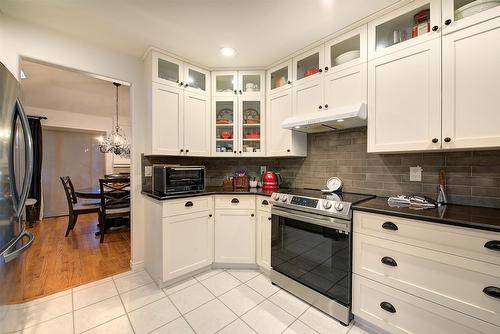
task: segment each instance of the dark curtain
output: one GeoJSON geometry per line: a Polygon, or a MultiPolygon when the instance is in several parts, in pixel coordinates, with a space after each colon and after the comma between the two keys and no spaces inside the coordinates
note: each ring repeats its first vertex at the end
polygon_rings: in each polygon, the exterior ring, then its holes
{"type": "Polygon", "coordinates": [[[42,195],[42,182],[41,178],[42,174],[42,145],[43,147],[42,138],[42,128],[41,124],[40,119],[36,118],[30,118],[28,119],[32,137],[33,143],[33,162],[34,160],[33,176],[30,190],[29,197],[37,200],[35,207],[37,220],[40,216],[41,203],[42,195]]]}

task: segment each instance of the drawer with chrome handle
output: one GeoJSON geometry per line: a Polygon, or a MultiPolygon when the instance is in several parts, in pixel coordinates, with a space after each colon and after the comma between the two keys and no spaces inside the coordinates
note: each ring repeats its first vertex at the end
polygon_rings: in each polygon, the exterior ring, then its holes
{"type": "Polygon", "coordinates": [[[434,302],[439,304],[500,326],[500,266],[486,263],[435,251],[357,233],[354,233],[353,242],[353,269],[355,273],[387,285],[434,302]]]}
{"type": "Polygon", "coordinates": [[[204,211],[213,211],[213,201],[212,196],[195,196],[197,197],[192,197],[177,199],[163,201],[163,217],[168,217],[182,214],[199,212],[204,211]]]}
{"type": "Polygon", "coordinates": [[[236,196],[230,195],[215,195],[215,208],[224,209],[231,209],[229,208],[238,209],[255,209],[255,195],[240,195],[236,196]]]}
{"type": "Polygon", "coordinates": [[[353,217],[353,228],[354,232],[386,239],[456,255],[480,261],[491,263],[500,266],[500,233],[469,228],[466,228],[431,222],[403,218],[386,215],[355,211],[353,217]]]}

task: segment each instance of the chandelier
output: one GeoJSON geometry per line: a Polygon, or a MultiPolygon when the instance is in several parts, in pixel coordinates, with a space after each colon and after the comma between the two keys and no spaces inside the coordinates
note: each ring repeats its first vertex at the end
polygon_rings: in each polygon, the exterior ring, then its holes
{"type": "Polygon", "coordinates": [[[125,134],[123,130],[119,125],[119,88],[122,84],[113,82],[116,88],[116,124],[112,132],[107,135],[106,138],[100,137],[99,148],[100,152],[105,153],[112,153],[120,156],[124,158],[130,157],[130,146],[127,142],[125,134]]]}

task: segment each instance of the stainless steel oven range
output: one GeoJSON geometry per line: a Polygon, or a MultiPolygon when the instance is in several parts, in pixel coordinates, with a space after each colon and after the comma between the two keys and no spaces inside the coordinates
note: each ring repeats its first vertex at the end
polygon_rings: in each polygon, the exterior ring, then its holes
{"type": "Polygon", "coordinates": [[[348,326],[352,318],[351,307],[352,244],[352,205],[375,196],[349,193],[339,193],[325,194],[318,190],[307,190],[299,190],[281,191],[271,195],[272,211],[271,281],[275,284],[297,296],[348,326]]]}

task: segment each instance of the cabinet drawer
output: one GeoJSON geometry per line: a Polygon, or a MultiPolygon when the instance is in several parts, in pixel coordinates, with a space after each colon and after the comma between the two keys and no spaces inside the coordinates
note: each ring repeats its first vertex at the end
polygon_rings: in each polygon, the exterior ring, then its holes
{"type": "Polygon", "coordinates": [[[256,196],[257,206],[257,210],[268,212],[272,211],[271,210],[271,208],[270,197],[262,196],[258,196],[257,198],[256,196]]]}
{"type": "Polygon", "coordinates": [[[212,196],[199,196],[197,197],[190,197],[179,199],[172,200],[168,200],[164,201],[163,208],[162,216],[165,217],[174,216],[178,215],[204,211],[213,211],[213,201],[212,196]]]}
{"type": "Polygon", "coordinates": [[[427,334],[431,333],[448,334],[496,333],[500,331],[499,327],[428,301],[392,288],[355,274],[353,274],[353,314],[391,333],[402,333],[427,334]]]}
{"type": "Polygon", "coordinates": [[[250,209],[255,210],[255,195],[221,195],[219,196],[215,196],[215,208],[220,209],[250,209]]]}
{"type": "Polygon", "coordinates": [[[500,326],[500,300],[485,294],[482,290],[489,286],[500,287],[500,266],[405,244],[361,234],[354,232],[354,250],[353,271],[358,274],[439,304],[500,326]]]}
{"type": "Polygon", "coordinates": [[[385,215],[355,211],[353,227],[354,232],[365,234],[408,244],[440,251],[498,265],[500,265],[500,251],[487,248],[487,243],[491,241],[500,241],[500,233],[479,230],[416,220],[408,219],[385,215]]]}

